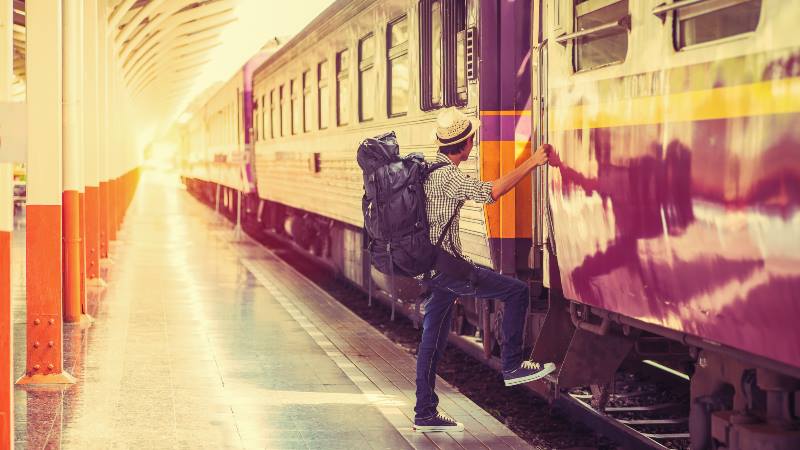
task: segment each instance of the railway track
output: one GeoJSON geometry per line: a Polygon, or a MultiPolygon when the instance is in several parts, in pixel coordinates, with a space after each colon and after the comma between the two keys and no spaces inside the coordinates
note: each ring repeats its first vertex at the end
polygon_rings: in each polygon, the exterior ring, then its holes
{"type": "MultiPolygon", "coordinates": [[[[521,386],[549,404],[551,410],[555,409],[607,439],[595,440],[591,445],[597,448],[670,449],[689,449],[688,419],[689,401],[689,378],[684,374],[649,360],[625,362],[611,386],[589,386],[567,389],[558,388],[554,375],[521,386]]],[[[244,229],[250,237],[271,250],[303,273],[315,272],[309,278],[351,309],[412,352],[416,352],[416,340],[419,333],[415,328],[422,318],[415,304],[391,298],[381,292],[373,292],[371,296],[385,307],[384,313],[366,312],[367,304],[367,294],[343,279],[331,275],[332,268],[322,259],[295,245],[290,238],[246,225],[244,229]],[[405,320],[394,320],[396,310],[405,320]]],[[[486,357],[480,337],[450,333],[450,342],[471,359],[479,361],[499,375],[501,361],[495,356],[486,357]]],[[[554,448],[588,448],[579,436],[550,436],[547,441],[550,445],[563,441],[565,445],[554,448]]],[[[503,411],[494,411],[518,434],[531,440],[530,431],[514,417],[504,416],[503,411]]],[[[235,215],[223,212],[229,221],[235,221],[235,215]]],[[[465,386],[449,381],[464,392],[465,386]]],[[[472,398],[480,405],[481,398],[472,398]]]]}

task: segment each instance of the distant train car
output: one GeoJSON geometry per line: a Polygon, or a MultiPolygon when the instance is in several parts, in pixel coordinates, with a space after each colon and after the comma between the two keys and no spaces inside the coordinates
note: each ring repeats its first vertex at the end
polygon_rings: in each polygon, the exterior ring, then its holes
{"type": "MultiPolygon", "coordinates": [[[[532,144],[548,141],[557,149],[550,165],[493,205],[466,204],[460,223],[465,254],[480,265],[530,281],[534,288],[525,339],[536,359],[558,362],[557,389],[590,385],[601,409],[613,386],[614,375],[626,359],[654,361],[692,377],[690,428],[693,448],[798,448],[797,418],[800,401],[800,296],[800,97],[800,40],[791,31],[800,9],[780,0],[525,0],[521,1],[453,0],[342,0],[335,3],[253,72],[252,115],[242,130],[252,130],[252,167],[257,187],[225,185],[221,179],[203,185],[248,193],[243,221],[287,237],[363,289],[388,288],[387,279],[369,268],[360,204],[363,187],[354,152],[362,139],[394,129],[404,153],[418,151],[433,157],[433,124],[439,108],[453,106],[482,121],[470,160],[461,166],[470,176],[493,181],[529,155],[532,144]]],[[[496,350],[503,307],[459,298],[454,332],[481,335],[487,356],[496,350]]],[[[416,291],[394,292],[412,310],[416,291]]],[[[214,152],[207,143],[196,143],[206,162],[214,152]]]]}
{"type": "Polygon", "coordinates": [[[207,198],[212,198],[231,214],[237,210],[240,192],[246,197],[255,194],[255,174],[252,166],[253,156],[253,123],[252,74],[274,50],[276,42],[250,59],[233,77],[218,89],[210,93],[196,108],[187,112],[188,120],[182,125],[181,173],[186,183],[203,194],[207,198]]]}

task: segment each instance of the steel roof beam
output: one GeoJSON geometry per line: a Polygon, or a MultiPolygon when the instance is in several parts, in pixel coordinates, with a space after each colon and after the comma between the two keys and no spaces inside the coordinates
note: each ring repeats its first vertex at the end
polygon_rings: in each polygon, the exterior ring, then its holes
{"type": "Polygon", "coordinates": [[[204,15],[197,12],[190,14],[183,13],[173,17],[167,31],[160,34],[158,39],[155,43],[142,53],[140,57],[134,60],[133,57],[136,53],[125,58],[126,59],[123,63],[123,67],[128,68],[125,74],[129,76],[135,72],[135,66],[146,57],[145,55],[156,51],[161,52],[163,46],[175,46],[176,41],[185,36],[191,37],[189,33],[194,33],[198,31],[202,31],[207,28],[217,28],[231,23],[233,19],[224,16],[233,9],[228,8],[219,10],[215,9],[210,11],[206,10],[203,11],[204,15]],[[219,23],[215,22],[207,26],[206,21],[210,21],[216,19],[221,19],[219,23]]]}
{"type": "Polygon", "coordinates": [[[173,63],[174,59],[180,56],[190,54],[193,52],[199,52],[215,46],[222,44],[218,41],[210,45],[207,43],[215,41],[218,35],[209,36],[204,39],[198,40],[189,45],[180,47],[172,47],[160,58],[155,59],[142,66],[141,70],[131,76],[125,78],[131,78],[126,82],[130,85],[134,84],[138,81],[149,76],[154,72],[162,70],[164,66],[173,63]]]}

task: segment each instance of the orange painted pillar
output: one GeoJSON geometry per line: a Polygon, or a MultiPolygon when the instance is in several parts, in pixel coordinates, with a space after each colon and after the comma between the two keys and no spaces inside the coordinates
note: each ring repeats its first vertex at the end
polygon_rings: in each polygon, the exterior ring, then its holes
{"type": "MultiPolygon", "coordinates": [[[[14,428],[13,399],[13,311],[11,301],[11,244],[13,225],[13,167],[11,163],[0,163],[0,221],[0,357],[2,361],[0,373],[0,448],[13,448],[14,442],[13,432],[14,428]]],[[[5,21],[1,24],[4,32],[10,28],[5,21]]],[[[0,2],[0,7],[6,8],[7,5],[0,2]]],[[[4,16],[4,10],[0,17],[4,16]]]]}
{"type": "MultiPolygon", "coordinates": [[[[99,229],[99,240],[100,258],[108,258],[109,256],[108,250],[109,236],[109,183],[106,181],[100,181],[98,190],[99,198],[99,215],[98,219],[99,229]]],[[[101,149],[101,152],[105,152],[105,149],[101,149]]]]}
{"type": "Polygon", "coordinates": [[[62,309],[62,266],[61,262],[62,236],[62,143],[61,139],[62,121],[62,35],[62,2],[26,2],[27,122],[36,125],[28,127],[27,156],[26,262],[26,296],[27,300],[26,337],[26,372],[17,384],[47,384],[72,383],[76,380],[63,370],[62,309]]]}
{"type": "Polygon", "coordinates": [[[84,239],[86,278],[90,286],[103,286],[104,282],[100,277],[99,267],[100,251],[99,155],[101,134],[100,107],[100,89],[99,58],[100,40],[105,39],[100,26],[101,21],[98,9],[98,0],[84,0],[84,25],[85,29],[84,50],[84,122],[84,180],[85,188],[84,239]]]}
{"type": "Polygon", "coordinates": [[[108,184],[109,188],[108,195],[108,235],[109,241],[115,241],[117,238],[117,214],[118,204],[116,199],[117,195],[116,193],[117,189],[117,181],[115,178],[111,178],[108,184]]]}
{"type": "Polygon", "coordinates": [[[83,243],[81,226],[83,221],[82,216],[81,199],[84,190],[83,181],[82,98],[83,62],[83,13],[82,2],[64,2],[63,35],[63,167],[63,197],[64,281],[63,301],[64,305],[64,321],[88,323],[88,317],[84,317],[85,305],[85,276],[83,243]]]}
{"type": "Polygon", "coordinates": [[[81,313],[86,315],[86,306],[85,302],[86,298],[86,279],[87,275],[86,262],[86,238],[85,195],[85,185],[79,193],[79,233],[80,245],[79,249],[80,253],[80,287],[81,313]]]}

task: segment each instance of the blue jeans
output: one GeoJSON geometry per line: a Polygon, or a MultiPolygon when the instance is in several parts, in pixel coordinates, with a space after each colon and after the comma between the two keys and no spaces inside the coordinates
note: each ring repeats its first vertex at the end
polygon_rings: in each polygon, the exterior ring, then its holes
{"type": "Polygon", "coordinates": [[[434,391],[437,364],[445,349],[453,315],[453,307],[457,296],[474,296],[479,299],[503,301],[505,305],[503,317],[501,358],[503,371],[515,370],[522,362],[522,346],[525,317],[529,301],[529,288],[524,282],[483,268],[477,268],[477,281],[474,286],[468,281],[453,278],[445,274],[439,273],[430,280],[431,296],[426,300],[422,336],[417,355],[416,382],[416,402],[415,411],[417,419],[428,419],[436,414],[439,400],[434,391]]]}

